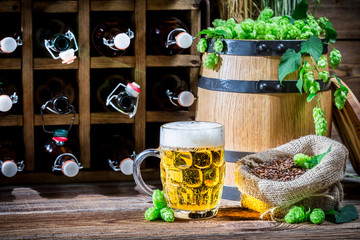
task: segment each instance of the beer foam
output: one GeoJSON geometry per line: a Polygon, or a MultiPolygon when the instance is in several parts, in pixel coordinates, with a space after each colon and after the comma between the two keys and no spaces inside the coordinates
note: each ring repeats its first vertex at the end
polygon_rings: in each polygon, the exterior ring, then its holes
{"type": "Polygon", "coordinates": [[[224,147],[224,126],[218,123],[208,122],[186,121],[181,122],[174,122],[165,124],[161,126],[160,133],[160,147],[179,148],[188,148],[211,147],[224,147]]]}

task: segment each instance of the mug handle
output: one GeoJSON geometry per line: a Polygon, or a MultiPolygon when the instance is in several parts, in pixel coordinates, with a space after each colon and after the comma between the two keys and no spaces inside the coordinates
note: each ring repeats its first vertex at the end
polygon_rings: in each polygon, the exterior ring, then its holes
{"type": "Polygon", "coordinates": [[[145,183],[142,178],[140,168],[141,164],[145,158],[152,156],[160,158],[158,149],[149,149],[147,150],[146,150],[137,155],[134,161],[133,168],[133,175],[135,182],[142,192],[150,196],[152,196],[154,190],[152,189],[147,185],[145,183]]]}

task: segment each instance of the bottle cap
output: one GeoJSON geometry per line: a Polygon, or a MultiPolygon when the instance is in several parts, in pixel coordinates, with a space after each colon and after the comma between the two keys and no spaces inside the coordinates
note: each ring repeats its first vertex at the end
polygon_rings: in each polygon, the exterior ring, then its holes
{"type": "Polygon", "coordinates": [[[193,39],[193,38],[189,33],[185,32],[182,32],[176,36],[176,43],[178,47],[179,45],[179,47],[184,49],[188,48],[192,45],[193,39]]]}
{"type": "Polygon", "coordinates": [[[187,91],[182,91],[178,96],[178,102],[181,106],[186,107],[187,107],[191,106],[194,102],[195,98],[193,94],[191,92],[187,91]]]}
{"type": "Polygon", "coordinates": [[[10,96],[6,95],[0,95],[0,112],[6,112],[10,110],[13,104],[12,100],[11,100],[10,96]]]}
{"type": "Polygon", "coordinates": [[[64,61],[61,62],[64,64],[68,64],[73,63],[76,58],[74,49],[70,48],[72,49],[69,49],[65,51],[59,53],[60,58],[64,61]]]}
{"type": "Polygon", "coordinates": [[[126,175],[130,175],[133,174],[133,165],[134,161],[130,158],[125,158],[127,159],[123,159],[120,163],[120,169],[122,173],[126,175]]]}
{"type": "Polygon", "coordinates": [[[72,160],[67,160],[62,166],[62,171],[65,176],[69,177],[73,177],[77,175],[79,171],[79,167],[77,163],[76,162],[72,160]]]}
{"type": "Polygon", "coordinates": [[[136,97],[140,94],[140,85],[136,84],[138,83],[133,82],[132,83],[128,83],[125,90],[127,90],[125,91],[131,95],[131,96],[136,97]]]}
{"type": "Polygon", "coordinates": [[[4,176],[9,177],[13,177],[17,172],[17,166],[14,161],[8,160],[9,161],[5,161],[2,165],[1,168],[1,172],[2,172],[4,176]]]}
{"type": "Polygon", "coordinates": [[[7,37],[3,39],[0,42],[0,48],[2,52],[6,53],[10,53],[14,52],[17,47],[17,43],[15,39],[11,37],[7,37]]]}
{"type": "Polygon", "coordinates": [[[130,43],[130,38],[127,34],[123,33],[119,33],[121,34],[117,34],[114,39],[114,43],[116,48],[122,50],[124,50],[129,47],[130,43]]]}

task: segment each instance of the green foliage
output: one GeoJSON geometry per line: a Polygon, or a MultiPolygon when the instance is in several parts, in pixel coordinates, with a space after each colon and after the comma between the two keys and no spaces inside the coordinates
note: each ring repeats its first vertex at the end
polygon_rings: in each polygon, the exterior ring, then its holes
{"type": "Polygon", "coordinates": [[[160,216],[160,210],[157,208],[153,206],[154,207],[151,207],[145,211],[145,216],[146,220],[152,221],[158,219],[160,216]]]}
{"type": "Polygon", "coordinates": [[[215,52],[213,53],[207,54],[203,63],[203,66],[207,69],[214,69],[217,64],[218,64],[219,60],[219,58],[215,52]]]}
{"type": "Polygon", "coordinates": [[[301,94],[302,94],[303,86],[303,80],[304,68],[301,68],[298,81],[297,80],[296,86],[301,94]]]}
{"type": "Polygon", "coordinates": [[[163,220],[167,222],[173,222],[175,220],[174,213],[172,209],[168,207],[166,207],[160,210],[160,214],[162,219],[163,220]]]}
{"type": "Polygon", "coordinates": [[[359,215],[357,210],[355,206],[351,204],[343,207],[336,211],[333,209],[328,212],[324,213],[326,214],[326,220],[329,221],[336,223],[345,223],[350,222],[359,218],[359,215]]]}
{"type": "Polygon", "coordinates": [[[308,2],[307,4],[306,0],[303,0],[297,4],[292,14],[292,18],[296,19],[303,19],[307,17],[308,6],[308,2]]]}
{"type": "Polygon", "coordinates": [[[301,205],[300,207],[294,206],[290,209],[288,213],[286,214],[285,219],[286,222],[291,224],[294,223],[298,223],[305,222],[308,220],[310,213],[310,208],[306,213],[304,206],[301,205]]]}
{"type": "Polygon", "coordinates": [[[223,50],[223,42],[219,39],[215,41],[214,46],[213,48],[215,52],[222,52],[223,50]]]}
{"type": "Polygon", "coordinates": [[[326,134],[327,128],[327,121],[325,117],[324,111],[319,107],[315,107],[313,110],[313,117],[315,125],[315,129],[316,135],[324,136],[326,134]]]}
{"type": "Polygon", "coordinates": [[[156,208],[161,209],[167,206],[167,202],[165,197],[162,191],[158,189],[157,189],[155,190],[154,191],[152,197],[153,203],[156,208]]]}
{"type": "Polygon", "coordinates": [[[301,53],[307,53],[311,55],[315,60],[317,63],[321,56],[323,49],[323,45],[320,39],[316,36],[312,35],[307,41],[301,43],[301,53]]]}
{"type": "Polygon", "coordinates": [[[333,27],[331,22],[329,20],[327,23],[326,21],[325,28],[325,36],[326,42],[331,43],[335,43],[337,38],[337,32],[333,27]]]}
{"type": "Polygon", "coordinates": [[[301,53],[296,53],[295,50],[291,49],[288,49],[283,55],[281,58],[281,60],[279,66],[279,76],[280,84],[285,77],[285,76],[295,71],[300,67],[301,63],[301,53]]]}
{"type": "Polygon", "coordinates": [[[320,224],[324,222],[325,218],[325,214],[323,210],[319,208],[315,208],[310,215],[310,221],[315,224],[320,224]]]}
{"type": "Polygon", "coordinates": [[[335,68],[338,66],[341,61],[341,56],[342,58],[340,51],[334,48],[330,53],[330,67],[335,68]]]}
{"type": "Polygon", "coordinates": [[[330,146],[326,152],[312,157],[311,159],[308,155],[300,153],[296,154],[293,158],[294,163],[299,166],[306,169],[310,169],[314,167],[319,164],[324,157],[326,155],[331,151],[331,147],[333,146],[330,146]]]}
{"type": "Polygon", "coordinates": [[[201,53],[204,53],[206,50],[208,46],[207,40],[206,38],[202,38],[197,45],[197,51],[201,53]]]}

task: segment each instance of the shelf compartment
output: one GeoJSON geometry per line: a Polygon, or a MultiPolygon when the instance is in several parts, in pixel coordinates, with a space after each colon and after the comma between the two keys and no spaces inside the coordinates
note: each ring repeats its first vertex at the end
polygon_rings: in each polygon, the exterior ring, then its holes
{"type": "Polygon", "coordinates": [[[21,70],[21,58],[1,58],[0,61],[0,70],[21,70]]]}
{"type": "Polygon", "coordinates": [[[96,113],[91,113],[91,124],[109,124],[128,123],[134,123],[134,118],[130,118],[126,115],[116,112],[100,112],[96,113]]]}
{"type": "Polygon", "coordinates": [[[135,6],[134,1],[130,0],[92,0],[91,3],[91,11],[133,11],[135,10],[135,6]]]}
{"type": "Polygon", "coordinates": [[[33,4],[33,8],[34,12],[38,12],[55,13],[63,13],[78,12],[78,1],[66,0],[68,1],[34,1],[33,4]]]}
{"type": "Polygon", "coordinates": [[[195,112],[193,111],[147,111],[146,114],[146,121],[149,122],[164,122],[183,121],[190,121],[195,119],[195,112]]]}
{"type": "Polygon", "coordinates": [[[166,0],[147,0],[147,10],[195,10],[199,9],[200,0],[184,0],[180,1],[166,0]]]}
{"type": "Polygon", "coordinates": [[[134,68],[135,66],[135,57],[133,56],[121,56],[119,57],[113,57],[115,58],[107,57],[91,57],[91,63],[90,67],[93,69],[115,68],[134,68]]]}
{"type": "Polygon", "coordinates": [[[20,5],[20,1],[18,0],[10,0],[6,1],[0,1],[0,12],[20,12],[21,10],[20,5]]]}
{"type": "Polygon", "coordinates": [[[47,58],[35,58],[34,61],[34,70],[44,70],[61,69],[59,70],[66,69],[78,69],[79,63],[77,59],[72,63],[70,64],[63,64],[62,65],[61,60],[57,59],[47,58]]]}
{"type": "Polygon", "coordinates": [[[10,115],[5,114],[5,115],[0,116],[0,126],[23,126],[23,116],[21,115],[14,115],[8,114],[10,115]]]}
{"type": "MultiPolygon", "coordinates": [[[[64,115],[52,114],[44,114],[44,116],[45,124],[50,126],[57,125],[69,125],[71,122],[73,115],[73,114],[64,115]]],[[[41,116],[40,114],[36,114],[35,117],[35,126],[41,126],[42,124],[41,116]]],[[[74,125],[78,125],[79,123],[79,117],[77,113],[75,120],[74,121],[74,125]]]]}
{"type": "MultiPolygon", "coordinates": [[[[48,172],[23,172],[16,175],[16,177],[4,179],[0,182],[0,185],[17,184],[21,183],[34,184],[39,183],[43,184],[45,178],[47,183],[60,183],[60,184],[77,182],[81,183],[88,182],[112,182],[129,181],[133,181],[133,175],[125,175],[120,172],[108,171],[94,171],[80,170],[78,174],[74,177],[70,178],[70,177],[56,175],[51,172],[51,168],[48,172]]],[[[141,171],[143,179],[152,180],[158,180],[160,175],[159,169],[142,169],[141,171]]],[[[81,157],[79,160],[82,163],[81,157]]],[[[25,163],[26,166],[26,160],[25,163]]]]}
{"type": "Polygon", "coordinates": [[[199,55],[181,55],[169,56],[153,55],[149,55],[146,57],[147,67],[200,67],[201,65],[201,60],[199,55]]]}

